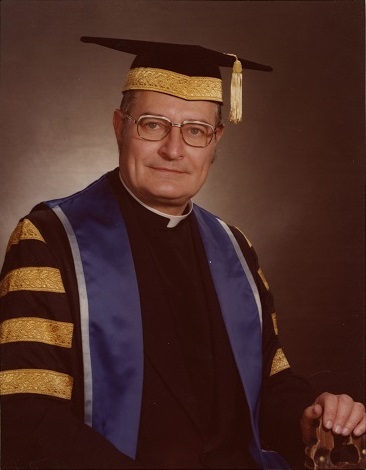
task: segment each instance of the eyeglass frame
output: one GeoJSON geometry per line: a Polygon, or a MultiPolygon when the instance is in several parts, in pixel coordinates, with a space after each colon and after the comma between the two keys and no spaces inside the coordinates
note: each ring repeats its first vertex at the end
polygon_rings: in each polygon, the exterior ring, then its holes
{"type": "Polygon", "coordinates": [[[139,137],[144,140],[152,142],[159,142],[169,135],[173,127],[177,127],[180,128],[180,133],[183,140],[185,144],[194,148],[204,148],[208,146],[212,141],[213,137],[216,133],[219,127],[224,126],[221,122],[215,127],[210,124],[209,123],[195,120],[186,120],[181,123],[174,123],[168,118],[164,116],[147,114],[143,114],[137,119],[127,113],[124,113],[124,116],[135,124],[136,124],[139,137]],[[165,136],[160,139],[155,140],[146,138],[141,136],[139,132],[139,124],[142,119],[147,117],[161,119],[165,121],[170,124],[170,128],[165,136]],[[210,139],[207,144],[201,146],[193,145],[187,142],[184,137],[182,130],[183,126],[187,124],[200,124],[211,128],[212,132],[210,139]]]}

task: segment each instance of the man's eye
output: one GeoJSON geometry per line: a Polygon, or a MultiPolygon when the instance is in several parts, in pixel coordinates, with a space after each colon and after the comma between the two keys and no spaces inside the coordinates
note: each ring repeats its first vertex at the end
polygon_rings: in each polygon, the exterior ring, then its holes
{"type": "Polygon", "coordinates": [[[140,122],[140,128],[142,129],[146,132],[152,133],[153,132],[166,132],[170,124],[162,120],[149,118],[147,119],[142,119],[140,122]]]}
{"type": "Polygon", "coordinates": [[[199,137],[207,134],[207,133],[206,129],[202,126],[189,126],[188,129],[187,128],[189,134],[194,137],[199,137]]]}
{"type": "Polygon", "coordinates": [[[202,129],[196,128],[191,128],[190,130],[191,134],[196,135],[200,135],[198,134],[202,133],[202,129]]]}
{"type": "Polygon", "coordinates": [[[156,121],[145,121],[147,122],[143,122],[143,126],[147,129],[152,130],[158,129],[158,128],[162,127],[162,124],[156,121]]]}

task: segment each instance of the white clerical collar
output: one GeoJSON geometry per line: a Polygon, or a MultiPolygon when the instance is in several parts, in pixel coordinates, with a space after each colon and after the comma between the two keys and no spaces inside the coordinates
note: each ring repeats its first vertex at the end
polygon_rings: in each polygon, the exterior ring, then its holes
{"type": "Polygon", "coordinates": [[[121,182],[130,195],[139,203],[144,207],[150,211],[169,220],[168,225],[167,223],[167,228],[172,228],[176,226],[189,215],[192,211],[193,206],[192,201],[189,201],[188,206],[188,212],[182,215],[172,215],[164,213],[153,208],[147,205],[140,200],[136,196],[126,185],[123,180],[120,171],[119,176],[121,182]]]}

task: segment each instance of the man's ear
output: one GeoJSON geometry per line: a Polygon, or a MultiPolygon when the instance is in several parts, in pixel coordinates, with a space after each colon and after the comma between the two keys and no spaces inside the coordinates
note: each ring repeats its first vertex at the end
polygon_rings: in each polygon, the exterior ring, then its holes
{"type": "Polygon", "coordinates": [[[222,124],[217,127],[215,136],[216,144],[218,144],[220,140],[224,133],[224,125],[222,124]]]}
{"type": "Polygon", "coordinates": [[[113,125],[117,141],[119,142],[120,140],[124,125],[124,120],[123,113],[120,109],[116,109],[114,112],[113,117],[113,125]]]}

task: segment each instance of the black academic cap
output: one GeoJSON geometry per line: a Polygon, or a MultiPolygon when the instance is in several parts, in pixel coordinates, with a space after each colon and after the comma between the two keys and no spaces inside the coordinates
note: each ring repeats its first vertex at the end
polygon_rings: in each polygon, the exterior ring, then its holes
{"type": "Polygon", "coordinates": [[[124,39],[83,36],[80,41],[96,44],[116,50],[136,55],[128,75],[123,91],[132,90],[146,90],[162,92],[188,100],[207,100],[222,103],[222,88],[220,67],[233,67],[233,73],[231,95],[231,120],[237,122],[241,120],[241,76],[242,68],[263,71],[272,71],[271,67],[239,58],[235,55],[215,51],[196,45],[188,45],[124,39]]]}

